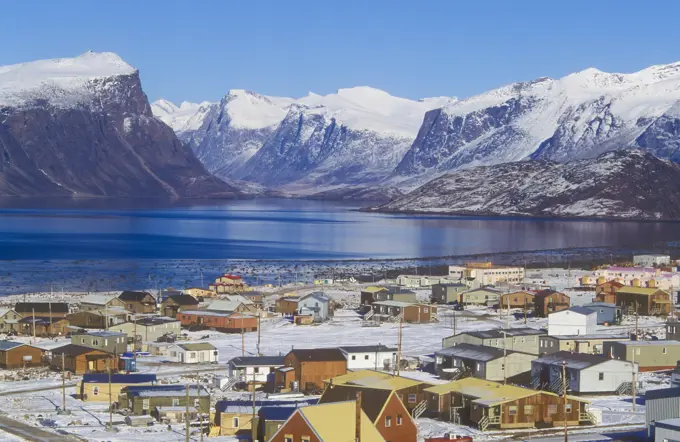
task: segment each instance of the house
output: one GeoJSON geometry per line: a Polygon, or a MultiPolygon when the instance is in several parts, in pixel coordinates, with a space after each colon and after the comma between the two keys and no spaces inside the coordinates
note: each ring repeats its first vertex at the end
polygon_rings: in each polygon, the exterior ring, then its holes
{"type": "Polygon", "coordinates": [[[96,373],[105,372],[110,369],[115,372],[120,360],[117,355],[94,349],[73,344],[66,345],[53,349],[50,365],[54,370],[61,371],[63,362],[64,369],[78,375],[89,373],[96,373]]]}
{"type": "Polygon", "coordinates": [[[19,320],[18,326],[21,330],[20,334],[24,335],[49,336],[59,336],[64,335],[68,332],[69,320],[64,317],[53,317],[37,316],[28,315],[19,320]]]}
{"type": "Polygon", "coordinates": [[[126,322],[129,318],[129,312],[120,307],[113,307],[101,310],[85,310],[79,311],[69,314],[66,318],[71,326],[75,327],[91,329],[105,329],[114,325],[126,322]]]}
{"type": "Polygon", "coordinates": [[[233,313],[254,314],[258,314],[258,307],[249,299],[240,295],[230,295],[221,299],[217,299],[211,302],[206,308],[206,310],[222,313],[233,313]]]}
{"type": "Polygon", "coordinates": [[[268,442],[271,438],[299,407],[297,406],[271,406],[267,405],[259,408],[257,412],[256,440],[259,442],[268,442]]]}
{"type": "Polygon", "coordinates": [[[3,340],[0,340],[0,367],[4,369],[22,368],[41,365],[42,361],[42,350],[39,348],[19,342],[3,340]]]}
{"type": "Polygon", "coordinates": [[[188,386],[184,385],[149,385],[147,386],[129,386],[122,388],[118,397],[118,401],[120,408],[127,409],[129,415],[148,415],[158,407],[165,407],[169,406],[180,407],[186,407],[188,398],[189,406],[195,408],[201,413],[209,413],[210,409],[210,394],[202,386],[192,385],[188,386]]]}
{"type": "Polygon", "coordinates": [[[519,284],[523,282],[525,275],[524,268],[520,267],[516,267],[495,265],[490,262],[471,262],[461,266],[453,265],[449,267],[449,276],[458,279],[464,279],[470,281],[474,280],[478,286],[492,286],[500,283],[515,284],[519,284]]]}
{"type": "Polygon", "coordinates": [[[621,309],[624,314],[635,314],[637,308],[638,315],[649,316],[657,315],[662,316],[668,315],[671,311],[671,300],[668,292],[655,288],[631,287],[621,287],[617,293],[617,304],[621,309]]]}
{"type": "Polygon", "coordinates": [[[406,322],[415,323],[428,323],[436,318],[437,308],[438,307],[424,304],[414,304],[397,301],[379,301],[372,304],[373,314],[383,318],[400,317],[406,322]]]}
{"type": "Polygon", "coordinates": [[[566,294],[548,289],[539,291],[535,294],[534,303],[534,311],[537,317],[547,317],[551,313],[564,310],[570,307],[570,298],[566,294]]]}
{"type": "Polygon", "coordinates": [[[211,343],[202,343],[187,343],[173,344],[168,347],[168,357],[170,361],[188,364],[207,363],[217,363],[219,354],[218,350],[211,343]]]}
{"type": "Polygon", "coordinates": [[[209,285],[209,289],[219,294],[224,293],[231,293],[246,290],[247,286],[243,280],[241,276],[237,275],[226,274],[216,278],[215,283],[209,285]]]}
{"type": "Polygon", "coordinates": [[[633,260],[634,265],[641,267],[654,267],[669,266],[671,263],[671,258],[669,255],[657,254],[647,254],[645,255],[634,255],[633,260]]]}
{"type": "Polygon", "coordinates": [[[494,381],[502,381],[509,379],[516,383],[521,382],[522,374],[527,374],[531,369],[531,362],[536,356],[531,354],[505,350],[493,347],[462,343],[452,347],[435,351],[435,368],[440,377],[445,379],[455,374],[459,376],[469,376],[494,381]]]}
{"type": "Polygon", "coordinates": [[[298,307],[299,296],[283,296],[276,300],[275,307],[275,311],[285,316],[292,316],[297,313],[298,307]]]}
{"type": "Polygon", "coordinates": [[[212,290],[205,289],[198,287],[192,287],[184,290],[184,293],[198,299],[203,298],[212,298],[216,296],[216,292],[212,290]]]}
{"type": "Polygon", "coordinates": [[[379,343],[379,345],[355,346],[343,346],[338,348],[344,355],[347,361],[347,370],[351,371],[365,369],[392,371],[396,365],[396,358],[397,348],[393,347],[388,347],[379,343]]]}
{"type": "Polygon", "coordinates": [[[602,302],[612,304],[617,304],[616,294],[619,289],[626,286],[624,284],[615,280],[608,281],[604,281],[600,283],[596,286],[596,293],[595,302],[602,302]]]}
{"type": "Polygon", "coordinates": [[[357,440],[364,442],[386,442],[361,407],[360,401],[347,401],[308,406],[297,409],[271,438],[268,442],[290,442],[294,441],[325,442],[345,442],[357,440]]]}
{"type": "Polygon", "coordinates": [[[51,302],[16,302],[14,310],[17,314],[22,317],[30,316],[51,318],[55,319],[60,318],[65,318],[69,313],[69,308],[68,303],[60,302],[53,303],[51,302]]]}
{"type": "Polygon", "coordinates": [[[676,419],[680,418],[680,388],[676,387],[672,388],[657,389],[646,391],[645,396],[645,413],[646,427],[648,432],[648,436],[652,438],[656,441],[655,432],[656,423],[672,419],[676,419]]]}
{"type": "Polygon", "coordinates": [[[215,405],[215,417],[214,422],[219,431],[219,436],[234,436],[239,439],[244,438],[266,442],[293,413],[297,408],[309,405],[314,405],[318,402],[318,398],[304,398],[296,400],[220,400],[215,405]],[[255,421],[253,430],[253,412],[255,412],[255,421]],[[272,426],[275,421],[278,425],[272,426]]]}
{"type": "Polygon", "coordinates": [[[238,313],[222,313],[204,310],[197,310],[193,311],[188,311],[180,312],[177,317],[180,321],[183,327],[189,328],[194,327],[201,328],[212,329],[226,333],[236,333],[257,331],[258,327],[258,318],[254,316],[246,315],[238,313]]]}
{"type": "Polygon", "coordinates": [[[155,313],[157,306],[156,300],[150,293],[141,291],[124,291],[117,297],[125,304],[125,308],[129,311],[138,314],[142,314],[155,313]]]}
{"type": "Polygon", "coordinates": [[[514,329],[496,329],[473,331],[461,333],[442,339],[442,348],[448,348],[463,343],[487,346],[537,355],[540,353],[539,344],[539,337],[547,335],[547,331],[528,328],[518,328],[514,329]]]}
{"type": "Polygon", "coordinates": [[[680,341],[680,321],[676,317],[672,317],[667,320],[665,325],[666,333],[666,340],[675,340],[680,341]]]}
{"type": "Polygon", "coordinates": [[[84,296],[80,302],[79,311],[86,311],[113,308],[125,308],[125,303],[117,297],[119,295],[113,294],[92,293],[84,296]]]}
{"type": "Polygon", "coordinates": [[[107,329],[111,331],[117,331],[125,333],[130,337],[137,336],[137,342],[153,342],[158,340],[162,336],[170,334],[178,336],[181,332],[181,324],[179,320],[165,317],[153,316],[147,316],[145,317],[135,317],[132,321],[114,325],[107,329]]]}
{"type": "Polygon", "coordinates": [[[386,297],[383,298],[384,295],[380,296],[379,294],[385,294],[390,291],[387,287],[381,286],[368,286],[361,290],[360,295],[360,301],[361,305],[371,305],[373,302],[381,300],[386,300],[386,297]]]}
{"type": "Polygon", "coordinates": [[[425,397],[424,390],[432,386],[432,384],[424,381],[397,376],[390,373],[381,372],[373,370],[359,370],[324,380],[325,390],[331,385],[337,386],[340,385],[349,386],[370,395],[375,390],[385,390],[394,391],[404,404],[411,415],[419,406],[422,408],[425,397]]]}
{"type": "Polygon", "coordinates": [[[365,288],[361,293],[361,305],[371,305],[377,301],[394,301],[412,303],[417,303],[416,293],[398,286],[394,286],[376,287],[374,286],[365,288]]]}
{"type": "Polygon", "coordinates": [[[361,392],[361,408],[386,441],[416,442],[418,430],[409,412],[394,390],[364,388],[360,390],[348,385],[329,385],[324,392],[319,400],[319,404],[336,403],[356,400],[357,394],[361,392]]]}
{"type": "Polygon", "coordinates": [[[167,297],[161,304],[161,314],[167,317],[176,318],[177,314],[180,310],[195,310],[199,303],[199,301],[193,296],[186,294],[178,294],[167,297]]]}
{"type": "Polygon", "coordinates": [[[680,360],[680,342],[669,340],[659,340],[655,341],[622,341],[604,342],[603,350],[603,354],[613,359],[630,361],[638,363],[640,372],[650,371],[669,370],[675,368],[678,360],[680,360]]]}
{"type": "Polygon", "coordinates": [[[275,374],[275,387],[284,390],[298,390],[305,393],[320,390],[323,386],[323,380],[347,373],[347,362],[343,353],[338,348],[321,348],[319,349],[293,349],[284,357],[284,367],[278,368],[275,374]]]}
{"type": "Polygon", "coordinates": [[[441,304],[461,303],[461,294],[469,288],[466,285],[461,283],[439,283],[432,285],[431,291],[432,290],[430,299],[432,303],[441,304]]]}
{"type": "Polygon", "coordinates": [[[601,302],[591,302],[593,303],[584,304],[582,307],[589,309],[595,312],[597,316],[597,324],[600,325],[606,324],[611,325],[618,324],[621,320],[621,308],[614,304],[601,302]]]}
{"type": "Polygon", "coordinates": [[[532,386],[549,389],[558,394],[562,394],[562,375],[563,363],[565,363],[567,392],[579,395],[614,394],[623,384],[632,382],[633,372],[638,373],[638,365],[626,361],[611,359],[602,355],[579,353],[572,353],[568,351],[562,351],[542,356],[531,363],[532,386]]]}
{"type": "Polygon", "coordinates": [[[469,305],[490,306],[498,304],[501,296],[501,291],[488,287],[481,287],[479,288],[467,291],[461,294],[462,302],[463,305],[469,305]]]}
{"type": "Polygon", "coordinates": [[[597,315],[595,311],[581,306],[574,306],[548,315],[548,336],[571,335],[586,335],[595,333],[597,329],[597,315]]]}
{"type": "Polygon", "coordinates": [[[310,316],[314,322],[322,322],[328,319],[332,314],[331,302],[329,297],[320,292],[314,292],[307,295],[300,297],[298,301],[298,306],[297,315],[310,316]]]}
{"type": "Polygon", "coordinates": [[[676,441],[680,440],[680,418],[676,418],[672,419],[667,419],[654,422],[654,442],[659,442],[676,441]]]}
{"type": "Polygon", "coordinates": [[[509,429],[560,426],[565,422],[565,413],[568,426],[594,423],[586,410],[587,401],[573,396],[567,396],[566,405],[563,397],[550,392],[537,391],[512,385],[505,385],[490,381],[470,377],[444,384],[436,385],[425,390],[427,401],[427,411],[429,415],[442,420],[464,425],[474,425],[483,431],[490,429],[509,429]]]}
{"type": "Polygon", "coordinates": [[[276,369],[285,366],[284,356],[245,356],[243,357],[235,357],[228,362],[229,373],[229,377],[235,381],[240,383],[253,382],[264,384],[270,382],[273,384],[275,372],[276,369]]]}
{"type": "Polygon", "coordinates": [[[84,374],[81,381],[78,382],[76,390],[80,399],[84,401],[109,401],[109,395],[116,401],[122,389],[128,386],[153,385],[157,382],[156,374],[137,374],[139,373],[123,374],[116,373],[111,375],[110,382],[108,374],[84,374]]]}
{"type": "Polygon", "coordinates": [[[0,333],[21,333],[20,319],[22,319],[22,316],[12,309],[8,308],[0,308],[0,333]]]}
{"type": "Polygon", "coordinates": [[[560,351],[567,351],[576,353],[597,354],[603,354],[603,350],[604,342],[611,342],[616,341],[629,340],[629,336],[602,334],[596,334],[581,335],[539,336],[539,349],[541,355],[556,353],[560,351]]]}
{"type": "Polygon", "coordinates": [[[513,308],[531,309],[534,305],[535,294],[530,292],[524,291],[517,291],[515,292],[508,293],[501,295],[499,307],[502,309],[513,308]]]}
{"type": "Polygon", "coordinates": [[[121,332],[106,330],[100,331],[93,331],[81,333],[75,333],[71,335],[71,342],[72,344],[99,350],[116,355],[120,355],[127,351],[127,335],[121,332]]]}

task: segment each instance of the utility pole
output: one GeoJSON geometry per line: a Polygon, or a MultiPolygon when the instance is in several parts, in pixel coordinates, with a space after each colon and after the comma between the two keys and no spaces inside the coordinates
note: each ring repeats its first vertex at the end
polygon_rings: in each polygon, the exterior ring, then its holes
{"type": "Polygon", "coordinates": [[[255,431],[256,409],[256,374],[254,370],[253,371],[252,396],[252,407],[251,430],[251,439],[255,442],[256,429],[255,431]]]}
{"type": "Polygon", "coordinates": [[[636,349],[634,348],[633,347],[632,364],[632,411],[635,412],[636,410],[636,380],[635,359],[635,353],[636,349]]]}
{"type": "Polygon", "coordinates": [[[399,327],[398,332],[398,338],[397,363],[396,372],[398,377],[400,374],[401,351],[402,349],[402,335],[403,317],[400,317],[399,327]]]}
{"type": "Polygon", "coordinates": [[[241,329],[242,347],[242,357],[245,357],[245,337],[243,323],[243,317],[241,317],[241,329]]]}
{"type": "Polygon", "coordinates": [[[32,315],[33,331],[33,344],[37,343],[36,342],[36,333],[35,314],[35,310],[33,307],[32,311],[32,315]]]}
{"type": "Polygon", "coordinates": [[[108,368],[108,381],[109,395],[108,393],[109,399],[109,427],[110,431],[113,427],[112,420],[112,385],[111,364],[112,360],[108,358],[107,370],[108,368]]]}
{"type": "Polygon", "coordinates": [[[503,357],[503,383],[505,386],[506,382],[506,366],[507,346],[507,331],[504,330],[500,332],[502,332],[504,336],[503,357]]]}
{"type": "Polygon", "coordinates": [[[567,399],[566,376],[566,362],[564,359],[562,363],[563,393],[564,417],[564,442],[568,442],[568,432],[567,428],[568,422],[568,417],[566,409],[567,403],[567,399]]]}
{"type": "Polygon", "coordinates": [[[65,383],[65,355],[63,351],[62,352],[62,403],[62,410],[66,412],[66,402],[65,383]]]}
{"type": "Polygon", "coordinates": [[[362,405],[362,394],[360,391],[356,393],[355,416],[355,442],[361,442],[361,427],[362,405]]]}
{"type": "Polygon", "coordinates": [[[261,356],[260,348],[261,340],[261,312],[259,308],[258,309],[257,337],[257,356],[261,356]]]}
{"type": "Polygon", "coordinates": [[[635,332],[636,340],[639,340],[638,331],[638,301],[635,301],[635,332]]]}
{"type": "Polygon", "coordinates": [[[525,295],[524,300],[524,323],[527,324],[527,300],[525,295]]]}
{"type": "Polygon", "coordinates": [[[453,333],[455,336],[456,332],[456,314],[454,310],[453,312],[453,333]]]}
{"type": "Polygon", "coordinates": [[[133,313],[133,335],[134,333],[133,342],[133,359],[134,361],[135,369],[136,371],[136,366],[137,346],[137,328],[136,315],[137,314],[133,313]]]}
{"type": "Polygon", "coordinates": [[[48,304],[49,310],[49,332],[48,334],[52,335],[52,315],[51,300],[48,304]]]}
{"type": "Polygon", "coordinates": [[[506,329],[509,329],[510,327],[509,323],[510,319],[509,320],[510,312],[510,298],[508,295],[507,299],[507,303],[506,322],[506,329]]]}
{"type": "Polygon", "coordinates": [[[189,414],[189,384],[186,384],[185,387],[186,396],[185,401],[185,440],[186,442],[190,442],[190,435],[189,414]]]}

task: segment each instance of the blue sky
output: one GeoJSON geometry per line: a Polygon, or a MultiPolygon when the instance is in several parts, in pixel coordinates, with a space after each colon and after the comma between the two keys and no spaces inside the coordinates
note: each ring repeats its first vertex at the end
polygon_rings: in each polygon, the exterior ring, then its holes
{"type": "Polygon", "coordinates": [[[464,1],[445,0],[405,1],[255,1],[204,0],[200,1],[126,1],[107,2],[71,0],[65,2],[24,0],[17,2],[3,2],[0,17],[0,65],[45,58],[74,56],[87,50],[115,52],[140,70],[143,85],[151,100],[163,97],[176,101],[218,100],[229,88],[247,89],[270,95],[301,96],[310,91],[325,94],[346,86],[367,85],[410,98],[445,95],[464,97],[512,82],[544,76],[557,77],[592,66],[607,71],[630,72],[650,65],[680,61],[679,29],[680,1],[637,2],[632,0],[464,1]]]}

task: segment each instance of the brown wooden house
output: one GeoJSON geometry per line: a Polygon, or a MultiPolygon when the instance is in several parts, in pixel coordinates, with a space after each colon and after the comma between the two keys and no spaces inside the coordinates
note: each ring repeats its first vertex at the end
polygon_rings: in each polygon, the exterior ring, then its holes
{"type": "Polygon", "coordinates": [[[620,306],[623,314],[634,314],[636,310],[639,315],[650,316],[654,315],[665,316],[671,312],[671,300],[668,292],[655,288],[631,287],[627,286],[618,289],[616,296],[617,300],[617,305],[620,306]]]}
{"type": "Polygon", "coordinates": [[[533,293],[525,291],[518,291],[501,295],[500,299],[500,303],[499,307],[502,309],[513,308],[525,308],[529,309],[533,308],[535,296],[533,293]]]}
{"type": "Polygon", "coordinates": [[[37,317],[42,317],[63,318],[70,313],[68,303],[60,302],[17,302],[15,306],[14,311],[22,317],[35,315],[37,317]]]}
{"type": "Polygon", "coordinates": [[[437,312],[437,307],[425,304],[415,304],[397,301],[377,301],[372,304],[373,315],[379,315],[385,318],[402,316],[404,322],[415,323],[429,323],[435,319],[437,312]]]}
{"type": "Polygon", "coordinates": [[[297,313],[298,307],[298,302],[301,298],[297,296],[285,296],[280,298],[276,302],[276,312],[281,314],[285,316],[291,316],[297,313]]]}
{"type": "Polygon", "coordinates": [[[614,280],[612,280],[596,285],[596,295],[594,299],[595,302],[603,302],[612,304],[616,304],[616,295],[617,291],[625,286],[624,284],[614,280]]]}
{"type": "Polygon", "coordinates": [[[329,385],[319,400],[319,404],[356,400],[357,393],[361,392],[361,407],[386,441],[417,442],[417,428],[409,411],[394,390],[363,387],[357,387],[350,385],[329,385]]]}
{"type": "Polygon", "coordinates": [[[19,342],[9,341],[0,341],[0,367],[5,369],[20,368],[32,366],[38,366],[42,364],[42,350],[36,347],[19,342]]]}
{"type": "Polygon", "coordinates": [[[93,329],[103,329],[125,322],[128,318],[129,313],[127,311],[116,308],[117,309],[95,310],[85,310],[72,313],[67,316],[68,321],[72,327],[77,327],[93,329]]]}
{"type": "Polygon", "coordinates": [[[119,360],[118,356],[103,351],[77,345],[73,344],[69,344],[52,350],[52,356],[50,366],[57,370],[62,370],[62,354],[65,369],[76,374],[107,372],[110,363],[113,372],[117,370],[116,369],[119,365],[119,360]]]}
{"type": "Polygon", "coordinates": [[[199,300],[190,295],[182,294],[177,294],[167,297],[161,304],[161,311],[162,315],[172,318],[177,318],[177,313],[181,310],[195,310],[199,304],[199,300]]]}
{"type": "Polygon", "coordinates": [[[276,370],[275,377],[275,385],[277,389],[287,390],[296,385],[300,392],[309,392],[321,390],[324,385],[324,380],[347,373],[346,359],[343,353],[337,348],[323,348],[319,349],[294,349],[287,354],[284,359],[284,366],[276,370]]]}
{"type": "Polygon", "coordinates": [[[534,303],[534,311],[536,316],[541,317],[546,317],[551,313],[567,309],[570,307],[570,298],[566,294],[552,290],[547,289],[539,291],[535,294],[534,303]]]}
{"type": "Polygon", "coordinates": [[[55,318],[34,316],[27,316],[19,320],[20,333],[23,335],[32,335],[45,337],[50,336],[61,336],[67,334],[70,323],[68,319],[63,317],[59,318],[55,318]]]}
{"type": "Polygon", "coordinates": [[[181,323],[183,327],[189,327],[196,326],[200,328],[214,329],[221,332],[228,333],[252,332],[257,331],[258,323],[258,318],[254,316],[239,314],[241,313],[221,313],[202,310],[195,310],[193,311],[183,311],[178,313],[177,318],[181,323]]]}
{"type": "Polygon", "coordinates": [[[156,300],[150,293],[141,291],[124,291],[117,297],[125,303],[125,309],[131,312],[139,314],[144,313],[156,313],[156,300]]]}
{"type": "Polygon", "coordinates": [[[540,391],[473,378],[466,378],[445,384],[441,384],[427,389],[427,412],[432,417],[465,425],[475,425],[483,431],[490,429],[503,429],[547,427],[563,424],[566,416],[567,424],[571,426],[594,423],[586,408],[588,401],[568,395],[566,407],[562,397],[550,392],[540,391]]]}

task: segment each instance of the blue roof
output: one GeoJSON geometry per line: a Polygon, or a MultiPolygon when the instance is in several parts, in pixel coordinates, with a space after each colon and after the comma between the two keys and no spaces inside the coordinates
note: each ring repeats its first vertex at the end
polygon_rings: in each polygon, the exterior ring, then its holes
{"type": "Polygon", "coordinates": [[[576,313],[588,316],[589,315],[594,313],[594,311],[590,309],[580,306],[573,306],[566,310],[576,313]]]}
{"type": "Polygon", "coordinates": [[[286,421],[299,407],[279,406],[266,406],[260,408],[258,414],[262,418],[267,420],[278,421],[286,421]]]}
{"type": "Polygon", "coordinates": [[[582,306],[586,308],[593,307],[599,307],[614,308],[614,309],[621,308],[614,304],[602,302],[593,302],[591,303],[585,304],[582,306]]]}
{"type": "MultiPolygon", "coordinates": [[[[294,408],[317,404],[319,399],[317,398],[302,398],[297,400],[256,400],[255,405],[256,409],[290,407],[294,408]]],[[[215,405],[216,412],[224,412],[228,410],[238,411],[240,409],[248,409],[252,410],[253,402],[249,400],[220,400],[215,405]]]]}
{"type": "MultiPolygon", "coordinates": [[[[111,382],[118,384],[128,384],[143,383],[156,382],[157,380],[156,374],[111,374],[111,382]]],[[[83,383],[105,383],[109,381],[109,377],[108,374],[83,374],[83,383]]]]}
{"type": "Polygon", "coordinates": [[[24,345],[23,343],[14,341],[9,341],[3,340],[5,341],[0,341],[0,351],[5,351],[19,346],[24,345]]]}

